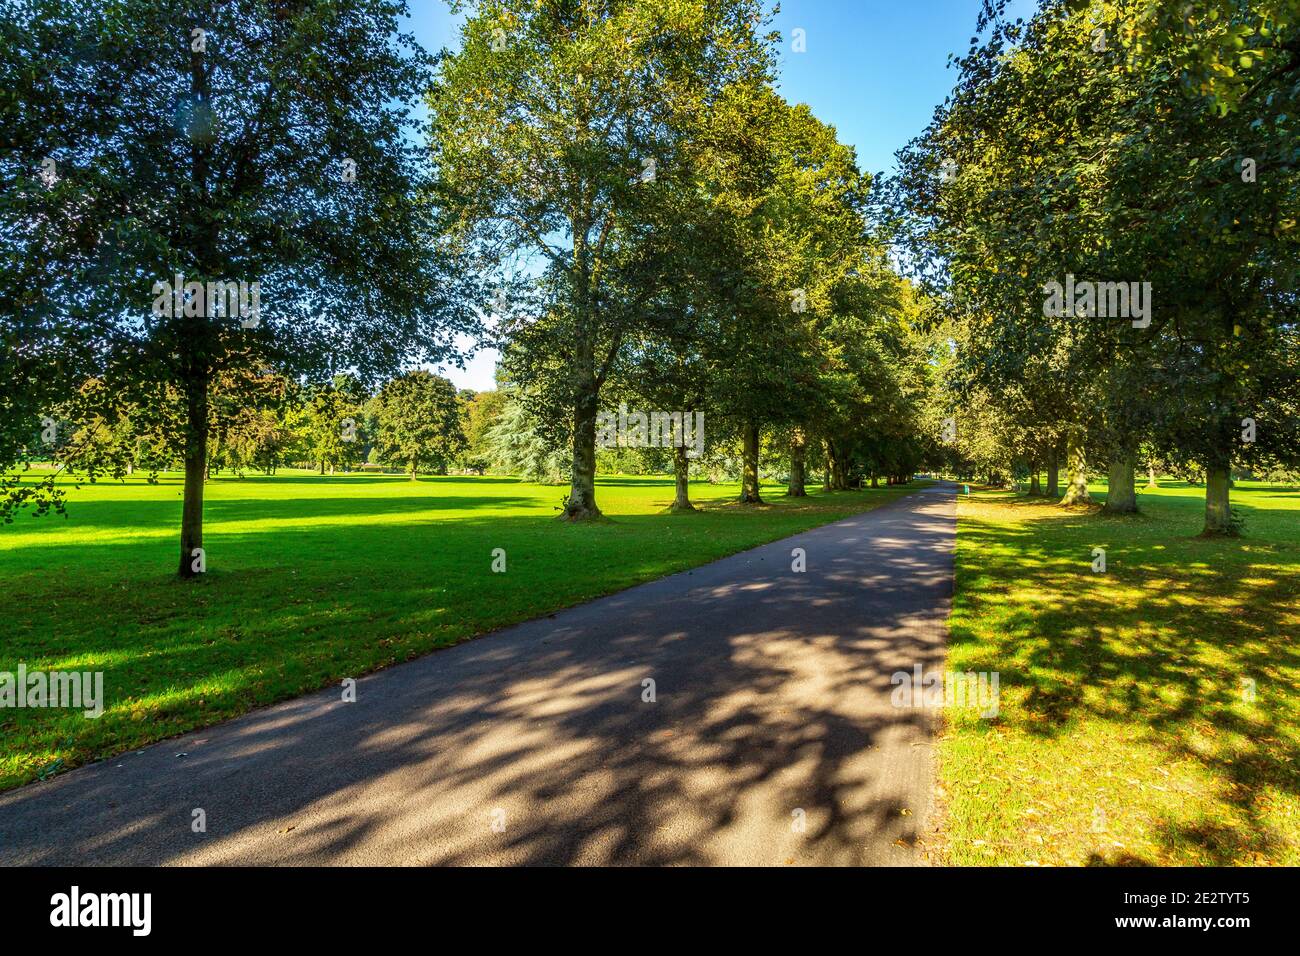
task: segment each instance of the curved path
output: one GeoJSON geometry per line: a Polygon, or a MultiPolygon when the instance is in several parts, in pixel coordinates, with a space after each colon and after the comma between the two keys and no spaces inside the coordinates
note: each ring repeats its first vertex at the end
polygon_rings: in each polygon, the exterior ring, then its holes
{"type": "Polygon", "coordinates": [[[338,688],[320,692],[0,796],[0,864],[908,864],[925,862],[921,845],[932,818],[932,712],[891,706],[892,673],[941,667],[951,593],[955,486],[940,483],[871,511],[399,665],[357,681],[357,702],[343,704],[338,688]],[[795,547],[806,550],[806,573],[790,570],[795,547]],[[206,814],[206,833],[192,832],[193,810],[206,814]]]}

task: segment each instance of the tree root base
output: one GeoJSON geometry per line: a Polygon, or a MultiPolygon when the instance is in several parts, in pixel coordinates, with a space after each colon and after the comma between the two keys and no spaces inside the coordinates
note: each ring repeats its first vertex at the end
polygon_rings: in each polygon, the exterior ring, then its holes
{"type": "Polygon", "coordinates": [[[575,523],[605,523],[611,521],[598,509],[584,509],[569,509],[557,516],[557,520],[575,523]]]}

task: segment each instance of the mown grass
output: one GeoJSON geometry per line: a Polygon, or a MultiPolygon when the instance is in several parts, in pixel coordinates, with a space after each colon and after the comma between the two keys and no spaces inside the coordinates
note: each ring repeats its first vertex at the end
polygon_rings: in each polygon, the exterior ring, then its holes
{"type": "Polygon", "coordinates": [[[107,707],[98,720],[64,709],[0,709],[0,790],[171,736],[497,629],[877,506],[915,489],[917,485],[785,499],[777,486],[765,490],[769,507],[740,507],[735,486],[696,484],[691,490],[701,513],[663,515],[673,493],[671,480],[612,477],[599,481],[598,500],[611,522],[576,526],[553,520],[566,488],[528,484],[505,478],[426,478],[414,483],[401,476],[349,475],[330,477],[290,472],[273,477],[215,478],[207,487],[204,543],[209,571],[191,583],[175,579],[182,494],[178,475],[165,475],[157,486],[135,479],[70,489],[69,518],[23,516],[0,532],[0,669],[103,671],[107,707]],[[507,573],[491,572],[494,548],[506,549],[507,573]]]}
{"type": "MultiPolygon", "coordinates": [[[[1000,714],[983,720],[973,711],[951,711],[940,747],[941,781],[946,812],[939,857],[955,864],[1300,864],[1300,491],[1242,481],[1233,491],[1233,504],[1247,520],[1242,539],[1201,539],[1204,488],[1163,481],[1161,489],[1141,493],[1139,516],[1112,517],[1011,493],[979,490],[960,498],[950,669],[1000,672],[1000,714]],[[1093,547],[1106,548],[1106,573],[1093,573],[1093,547]]],[[[1105,485],[1092,490],[1104,502],[1105,485]]]]}

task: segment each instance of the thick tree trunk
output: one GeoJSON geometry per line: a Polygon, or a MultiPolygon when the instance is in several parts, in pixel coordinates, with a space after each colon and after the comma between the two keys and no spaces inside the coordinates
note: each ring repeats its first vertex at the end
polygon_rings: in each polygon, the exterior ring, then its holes
{"type": "Polygon", "coordinates": [[[872,473],[870,477],[871,487],[875,488],[879,487],[879,479],[877,474],[872,473]]]}
{"type": "Polygon", "coordinates": [[[1227,464],[1207,466],[1206,477],[1206,508],[1203,535],[1233,535],[1237,533],[1232,521],[1230,506],[1230,470],[1227,464]]]}
{"type": "Polygon", "coordinates": [[[836,491],[847,490],[847,477],[844,470],[844,463],[835,446],[834,442],[827,440],[828,468],[830,475],[830,489],[836,491]]]}
{"type": "Polygon", "coordinates": [[[1135,487],[1135,474],[1136,466],[1135,457],[1132,452],[1122,451],[1113,454],[1108,466],[1108,492],[1104,511],[1113,514],[1123,514],[1134,513],[1138,511],[1135,487]]]}
{"type": "Polygon", "coordinates": [[[807,495],[805,486],[806,476],[806,440],[802,430],[796,428],[791,438],[790,449],[790,472],[787,495],[794,497],[803,497],[807,495]]]}
{"type": "Polygon", "coordinates": [[[197,576],[195,549],[202,549],[204,482],[207,465],[207,436],[208,426],[207,403],[207,383],[205,378],[199,377],[187,385],[187,418],[186,449],[184,459],[184,483],[179,574],[183,579],[197,576]]]}
{"type": "Polygon", "coordinates": [[[696,510],[689,500],[689,460],[685,446],[676,446],[674,450],[675,498],[670,508],[671,512],[688,512],[696,510]]]}
{"type": "Polygon", "coordinates": [[[596,503],[595,490],[596,452],[596,425],[598,394],[593,381],[578,398],[575,404],[573,416],[572,468],[570,492],[563,518],[575,521],[599,519],[602,514],[596,503]]]}
{"type": "Polygon", "coordinates": [[[759,481],[759,442],[760,438],[759,427],[755,422],[743,426],[742,492],[739,500],[743,503],[762,504],[759,481]]]}
{"type": "Polygon", "coordinates": [[[1040,479],[1040,474],[1038,470],[1037,464],[1031,466],[1032,470],[1030,484],[1029,494],[1032,496],[1042,496],[1042,489],[1040,479]]]}
{"type": "Polygon", "coordinates": [[[409,479],[412,481],[416,481],[418,472],[418,460],[413,458],[410,463],[409,479]]]}
{"type": "Polygon", "coordinates": [[[1045,492],[1046,496],[1054,499],[1060,497],[1059,482],[1059,457],[1057,449],[1053,447],[1049,453],[1047,463],[1047,484],[1045,492]]]}
{"type": "Polygon", "coordinates": [[[1060,504],[1087,504],[1092,502],[1087,486],[1087,469],[1086,454],[1080,432],[1072,429],[1067,444],[1067,487],[1060,504]]]}

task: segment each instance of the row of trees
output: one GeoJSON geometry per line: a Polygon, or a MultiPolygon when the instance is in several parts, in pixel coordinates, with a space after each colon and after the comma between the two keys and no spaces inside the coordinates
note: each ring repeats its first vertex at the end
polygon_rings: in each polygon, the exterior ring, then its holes
{"type": "MultiPolygon", "coordinates": [[[[405,470],[413,481],[419,474],[501,474],[553,485],[569,479],[569,461],[563,446],[546,439],[537,420],[513,390],[457,391],[449,380],[420,369],[388,379],[373,393],[352,375],[340,375],[325,385],[304,385],[267,370],[256,388],[233,386],[222,378],[214,384],[209,412],[206,476],[255,472],[273,476],[282,467],[318,469],[321,476],[371,465],[405,470]]],[[[168,394],[169,407],[122,405],[104,418],[103,382],[92,378],[73,399],[57,405],[29,437],[28,445],[77,474],[149,475],[178,468],[184,457],[182,406],[178,393],[168,394]]],[[[613,444],[597,448],[597,474],[673,474],[680,448],[613,444]]],[[[712,481],[737,482],[744,468],[739,441],[700,440],[701,452],[688,460],[700,477],[712,481]]],[[[792,475],[788,438],[774,431],[763,441],[759,456],[764,476],[802,484],[803,473],[792,475]]],[[[829,488],[831,472],[822,471],[829,488]]]]}
{"type": "MultiPolygon", "coordinates": [[[[865,217],[871,180],[857,168],[853,151],[806,107],[789,104],[773,88],[775,36],[759,0],[639,0],[581,5],[512,0],[457,4],[467,12],[460,51],[441,62],[430,98],[434,176],[448,191],[455,239],[501,279],[499,309],[506,379],[539,426],[542,444],[569,448],[571,484],[565,515],[573,521],[600,517],[595,488],[598,412],[620,401],[648,409],[704,412],[711,442],[742,444],[743,501],[759,502],[759,449],[775,440],[788,458],[789,494],[802,496],[810,457],[835,489],[866,475],[909,475],[924,451],[915,398],[923,384],[926,349],[908,326],[915,305],[909,287],[887,267],[885,246],[865,217]]],[[[680,448],[674,454],[678,510],[688,509],[689,456],[680,448]]]]}
{"type": "MultiPolygon", "coordinates": [[[[460,50],[434,59],[398,30],[406,5],[395,0],[187,3],[171,0],[19,0],[0,13],[0,133],[0,320],[4,339],[0,466],[30,459],[33,423],[68,403],[111,440],[69,442],[65,464],[95,477],[179,455],[185,472],[179,572],[189,577],[202,541],[203,480],[212,462],[347,461],[352,449],[328,425],[363,405],[358,391],[335,384],[342,373],[364,392],[409,366],[457,361],[455,343],[490,337],[504,350],[503,379],[511,397],[492,427],[506,459],[526,470],[568,473],[567,519],[599,518],[595,491],[597,410],[626,400],[644,408],[703,413],[712,445],[740,444],[746,501],[758,502],[760,450],[776,447],[789,462],[790,494],[801,495],[810,460],[840,489],[866,476],[905,476],[924,453],[916,396],[926,387],[928,347],[909,326],[918,302],[887,265],[884,244],[865,217],[871,183],[832,129],[774,91],[775,34],[760,0],[452,0],[464,20],[460,50]],[[204,307],[208,282],[257,283],[261,314],[236,318],[204,307]],[[156,283],[182,287],[182,307],[156,314],[156,283]],[[297,406],[301,424],[275,414],[297,406]],[[427,123],[412,109],[424,97],[427,123]]],[[[9,476],[7,507],[59,505],[55,484],[21,484],[9,476]]],[[[430,428],[419,399],[401,395],[386,406],[404,436],[430,428]]],[[[686,450],[674,453],[679,508],[689,508],[686,450]]],[[[413,460],[425,441],[380,451],[383,458],[413,460]]]]}
{"type": "Polygon", "coordinates": [[[1135,511],[1135,469],[1146,464],[1206,476],[1206,533],[1235,533],[1228,491],[1233,466],[1275,473],[1300,467],[1300,334],[1297,329],[1300,264],[1300,5],[1293,0],[1209,0],[1188,4],[1044,0],[1032,20],[1007,22],[1003,2],[986,4],[982,22],[989,36],[957,61],[960,82],[925,133],[900,154],[904,168],[929,172],[892,182],[885,207],[933,308],[930,321],[949,341],[933,415],[955,420],[954,460],[1004,474],[1048,472],[1048,493],[1056,495],[1058,470],[1064,469],[1065,502],[1088,501],[1088,468],[1099,462],[1109,471],[1108,511],[1135,511]],[[1070,285],[1081,290],[1059,310],[1049,296],[1070,285]]]}
{"type": "MultiPolygon", "coordinates": [[[[418,369],[389,379],[373,394],[353,375],[339,375],[324,385],[304,385],[267,369],[254,383],[220,376],[213,382],[208,409],[205,477],[229,469],[238,473],[254,469],[270,475],[282,466],[316,466],[323,475],[368,461],[406,468],[413,479],[421,472],[446,473],[450,467],[466,467],[475,394],[457,392],[449,380],[418,369]]],[[[46,419],[46,439],[31,439],[44,455],[81,474],[133,474],[139,469],[152,473],[177,467],[186,454],[183,398],[170,388],[159,403],[141,405],[104,395],[104,381],[92,378],[71,401],[58,405],[46,419]]]]}

